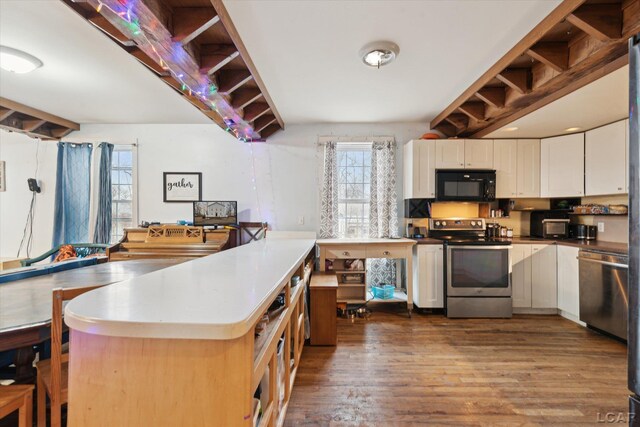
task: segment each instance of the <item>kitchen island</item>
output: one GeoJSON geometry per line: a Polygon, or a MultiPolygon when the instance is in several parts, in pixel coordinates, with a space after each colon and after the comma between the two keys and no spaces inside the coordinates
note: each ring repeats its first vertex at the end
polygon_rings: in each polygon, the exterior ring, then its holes
{"type": "Polygon", "coordinates": [[[259,425],[282,424],[304,342],[304,289],[310,278],[315,241],[307,239],[264,240],[191,261],[83,294],[70,302],[65,309],[65,320],[71,330],[68,426],[162,425],[251,425],[259,416],[253,396],[262,381],[263,405],[259,425]],[[274,312],[268,310],[277,298],[283,301],[284,307],[274,312]]]}

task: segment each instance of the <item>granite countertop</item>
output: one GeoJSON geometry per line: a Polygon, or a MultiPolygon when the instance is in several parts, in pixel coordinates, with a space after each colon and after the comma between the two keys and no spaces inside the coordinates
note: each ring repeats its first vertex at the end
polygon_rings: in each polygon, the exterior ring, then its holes
{"type": "MultiPolygon", "coordinates": [[[[556,240],[525,236],[520,236],[510,239],[498,239],[496,240],[510,241],[514,244],[555,244],[567,246],[577,247],[581,249],[591,249],[615,253],[628,254],[628,244],[624,243],[596,240],[586,241],[588,240],[568,239],[556,240]]],[[[432,238],[428,238],[414,239],[418,244],[442,244],[442,241],[432,238]]]]}

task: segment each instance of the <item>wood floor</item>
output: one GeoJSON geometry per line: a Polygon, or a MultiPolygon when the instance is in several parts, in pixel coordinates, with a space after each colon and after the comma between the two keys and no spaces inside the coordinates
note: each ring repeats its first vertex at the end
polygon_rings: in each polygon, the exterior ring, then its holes
{"type": "Polygon", "coordinates": [[[382,307],[376,309],[370,319],[338,320],[338,347],[305,347],[287,414],[286,426],[314,425],[413,425],[417,424],[480,425],[578,425],[595,424],[608,413],[627,413],[626,362],[626,346],[557,316],[518,315],[511,319],[448,319],[440,315],[415,315],[410,320],[405,314],[382,307]]]}

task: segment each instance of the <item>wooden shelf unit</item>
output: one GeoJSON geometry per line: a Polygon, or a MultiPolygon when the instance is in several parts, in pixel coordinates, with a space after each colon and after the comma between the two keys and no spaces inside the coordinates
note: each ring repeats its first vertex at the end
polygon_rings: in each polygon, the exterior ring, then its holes
{"type": "Polygon", "coordinates": [[[336,274],[338,282],[337,299],[337,303],[362,303],[366,302],[367,298],[366,271],[365,267],[366,259],[362,258],[354,258],[352,259],[336,259],[332,260],[332,271],[336,274]],[[346,265],[346,261],[357,262],[361,262],[363,269],[350,270],[346,265]],[[346,276],[361,276],[356,280],[347,280],[346,276]]]}
{"type": "MultiPolygon", "coordinates": [[[[283,426],[292,389],[297,372],[305,340],[305,324],[304,320],[305,306],[305,290],[309,284],[313,262],[311,253],[290,277],[299,276],[301,280],[296,286],[292,286],[291,277],[284,285],[279,295],[284,294],[285,303],[283,309],[269,321],[259,336],[255,338],[253,351],[254,359],[251,380],[252,397],[265,376],[269,376],[269,390],[261,390],[262,394],[267,393],[267,405],[262,407],[262,415],[256,425],[260,427],[273,426],[283,426]],[[280,339],[284,339],[282,352],[284,359],[282,366],[278,366],[278,348],[280,339]],[[280,368],[284,368],[282,384],[280,380],[280,368]],[[281,387],[284,387],[284,395],[280,401],[281,387]]],[[[256,415],[252,413],[252,420],[256,415]]]]}

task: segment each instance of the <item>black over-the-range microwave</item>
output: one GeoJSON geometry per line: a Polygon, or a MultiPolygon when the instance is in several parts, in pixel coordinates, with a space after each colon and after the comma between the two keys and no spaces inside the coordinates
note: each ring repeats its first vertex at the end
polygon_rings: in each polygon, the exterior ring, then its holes
{"type": "Polygon", "coordinates": [[[495,200],[496,186],[496,174],[495,170],[480,170],[460,169],[450,170],[436,170],[436,201],[456,201],[487,202],[495,200]]]}

